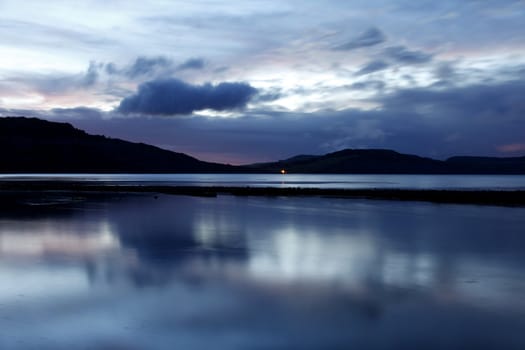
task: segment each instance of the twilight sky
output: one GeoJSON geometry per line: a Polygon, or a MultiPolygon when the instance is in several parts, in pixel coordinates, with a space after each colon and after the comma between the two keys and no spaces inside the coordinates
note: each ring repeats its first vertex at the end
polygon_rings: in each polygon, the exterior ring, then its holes
{"type": "Polygon", "coordinates": [[[525,154],[525,0],[345,0],[218,1],[214,0],[176,1],[82,0],[76,1],[0,0],[0,116],[23,115],[68,122],[91,133],[149,143],[207,160],[237,164],[282,159],[298,154],[321,154],[345,148],[385,148],[437,158],[445,158],[451,155],[482,155],[513,156],[525,154]]]}

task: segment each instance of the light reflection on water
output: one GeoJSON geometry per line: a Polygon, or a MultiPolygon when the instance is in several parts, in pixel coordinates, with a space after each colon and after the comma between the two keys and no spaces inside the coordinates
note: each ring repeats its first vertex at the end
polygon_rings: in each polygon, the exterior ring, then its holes
{"type": "Polygon", "coordinates": [[[21,207],[0,212],[0,349],[59,349],[78,348],[171,349],[176,347],[196,349],[297,348],[421,348],[524,348],[525,302],[525,240],[522,236],[525,219],[525,209],[313,198],[196,197],[131,195],[127,196],[94,198],[47,208],[21,207]]]}

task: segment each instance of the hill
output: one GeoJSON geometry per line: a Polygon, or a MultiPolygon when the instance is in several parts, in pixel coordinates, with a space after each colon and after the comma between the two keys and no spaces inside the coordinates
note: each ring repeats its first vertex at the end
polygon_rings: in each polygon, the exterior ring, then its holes
{"type": "Polygon", "coordinates": [[[282,168],[291,173],[338,174],[364,174],[368,173],[385,174],[525,174],[525,157],[504,158],[486,157],[453,157],[444,161],[407,154],[385,149],[347,149],[323,155],[299,155],[288,159],[275,162],[254,164],[243,166],[235,166],[201,161],[188,155],[170,151],[146,144],[130,142],[98,135],[91,135],[66,123],[51,122],[35,118],[17,117],[2,117],[0,121],[0,148],[3,152],[0,164],[0,173],[247,173],[278,173],[282,168]]]}
{"type": "Polygon", "coordinates": [[[107,173],[118,172],[173,173],[196,172],[206,173],[239,172],[236,167],[220,164],[204,162],[182,153],[177,153],[141,143],[135,143],[103,136],[91,135],[68,124],[47,121],[35,118],[15,117],[0,118],[0,149],[3,150],[0,172],[5,173],[77,173],[88,172],[107,173]]]}
{"type": "Polygon", "coordinates": [[[391,150],[381,149],[347,149],[323,155],[302,155],[275,162],[254,164],[247,166],[261,172],[278,172],[283,169],[290,173],[344,174],[348,173],[359,174],[525,174],[525,157],[504,158],[490,157],[453,157],[444,161],[412,155],[399,153],[391,150]]]}
{"type": "Polygon", "coordinates": [[[446,164],[452,169],[459,173],[493,174],[525,174],[525,157],[505,157],[501,158],[495,157],[458,156],[457,156],[446,159],[446,164]]]}
{"type": "Polygon", "coordinates": [[[446,166],[440,161],[413,155],[402,154],[391,150],[377,149],[346,149],[340,151],[318,156],[308,155],[297,156],[276,162],[250,165],[251,167],[270,172],[277,172],[281,169],[285,169],[288,173],[333,173],[337,174],[354,173],[446,173],[446,166]]]}

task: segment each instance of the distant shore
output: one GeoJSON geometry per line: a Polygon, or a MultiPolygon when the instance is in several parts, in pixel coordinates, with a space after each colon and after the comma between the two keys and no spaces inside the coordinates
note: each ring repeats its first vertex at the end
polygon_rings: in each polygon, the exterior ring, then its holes
{"type": "Polygon", "coordinates": [[[77,182],[45,181],[39,182],[17,181],[0,181],[0,198],[3,202],[15,200],[20,197],[33,196],[47,196],[58,193],[65,195],[81,196],[82,194],[97,193],[142,193],[184,195],[208,197],[214,197],[218,195],[251,196],[309,196],[343,198],[409,201],[421,201],[437,203],[513,206],[525,206],[525,190],[449,190],[425,189],[357,189],[306,188],[302,187],[289,188],[271,187],[262,187],[206,186],[128,185],[119,185],[110,183],[90,182],[77,182]]]}

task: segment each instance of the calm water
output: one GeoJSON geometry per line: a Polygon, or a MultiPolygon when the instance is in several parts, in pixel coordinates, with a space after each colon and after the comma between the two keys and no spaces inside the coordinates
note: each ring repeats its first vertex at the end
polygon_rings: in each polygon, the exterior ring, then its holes
{"type": "Polygon", "coordinates": [[[221,196],[214,198],[171,196],[129,195],[79,198],[61,206],[32,206],[1,209],[0,214],[0,349],[425,349],[525,349],[525,208],[511,208],[314,198],[265,198],[221,196]]]}
{"type": "Polygon", "coordinates": [[[88,181],[107,182],[117,184],[193,185],[200,186],[253,186],[276,187],[307,187],[330,188],[400,188],[429,189],[525,189],[525,175],[375,175],[371,174],[359,175],[352,175],[278,174],[30,174],[0,174],[0,181],[47,181],[51,180],[58,181],[88,181]]]}

